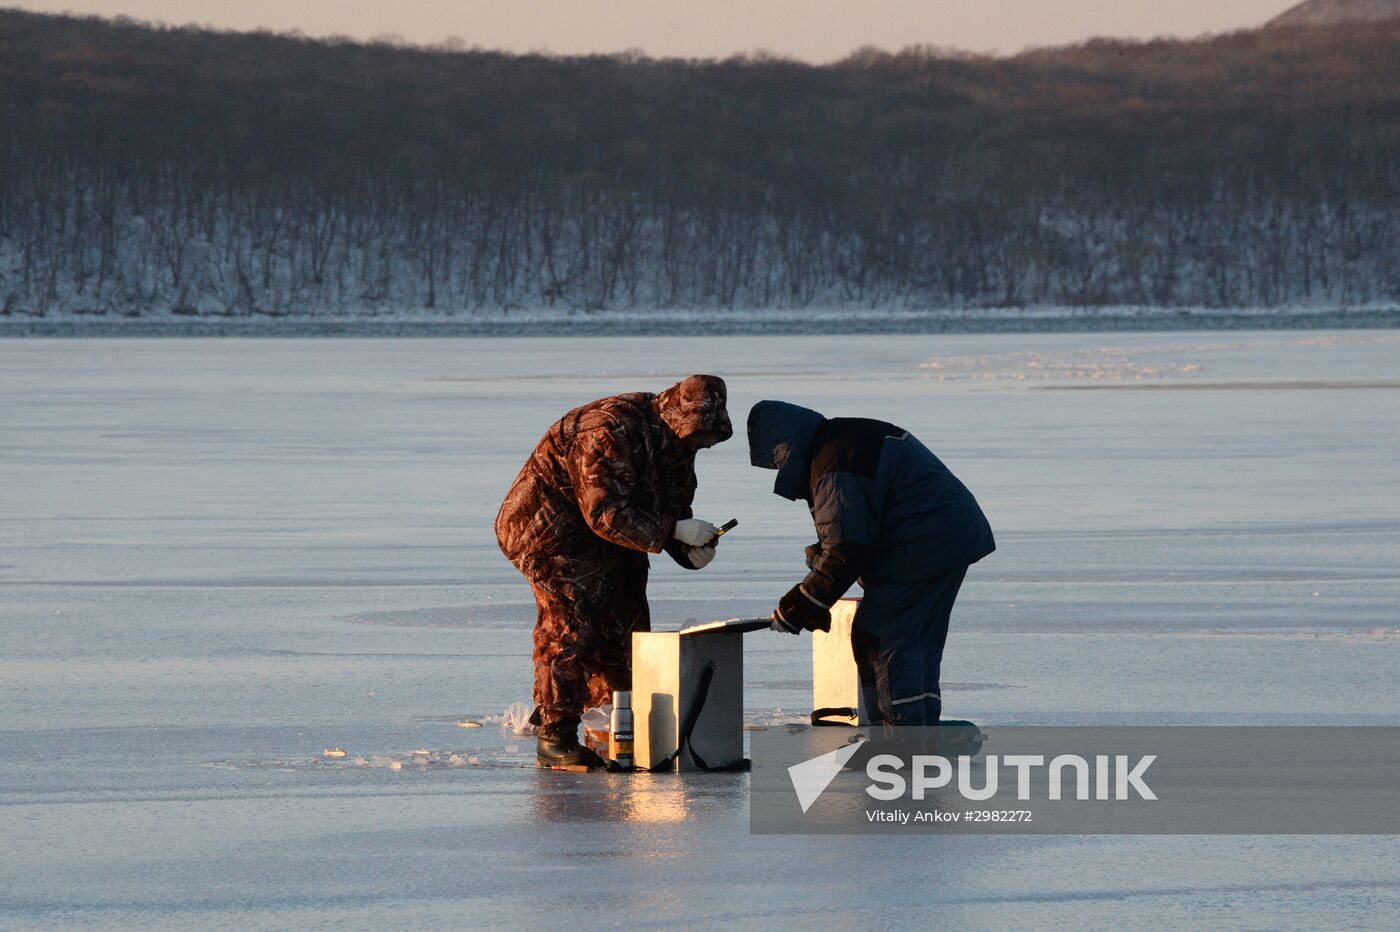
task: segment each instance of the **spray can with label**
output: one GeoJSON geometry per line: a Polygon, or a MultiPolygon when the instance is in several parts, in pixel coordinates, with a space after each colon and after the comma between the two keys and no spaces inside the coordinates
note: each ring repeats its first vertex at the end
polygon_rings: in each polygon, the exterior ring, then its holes
{"type": "Polygon", "coordinates": [[[633,712],[630,706],[630,691],[614,691],[610,724],[610,757],[620,769],[631,769],[635,766],[633,745],[634,735],[634,727],[633,712]]]}

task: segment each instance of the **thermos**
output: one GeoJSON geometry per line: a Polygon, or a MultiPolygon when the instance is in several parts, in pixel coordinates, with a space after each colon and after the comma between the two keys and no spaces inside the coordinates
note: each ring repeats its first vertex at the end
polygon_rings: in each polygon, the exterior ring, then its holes
{"type": "Polygon", "coordinates": [[[635,766],[633,742],[634,738],[634,725],[633,714],[630,704],[630,691],[615,691],[613,695],[612,710],[610,720],[610,757],[620,769],[630,769],[635,766]]]}

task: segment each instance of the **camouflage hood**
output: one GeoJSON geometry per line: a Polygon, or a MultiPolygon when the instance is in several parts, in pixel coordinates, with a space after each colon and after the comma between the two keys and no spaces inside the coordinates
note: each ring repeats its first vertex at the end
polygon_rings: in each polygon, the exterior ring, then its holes
{"type": "Polygon", "coordinates": [[[716,434],[719,443],[732,437],[733,431],[727,411],[727,387],[720,377],[696,374],[689,377],[660,393],[653,402],[657,414],[678,439],[683,439],[701,431],[716,434]]]}

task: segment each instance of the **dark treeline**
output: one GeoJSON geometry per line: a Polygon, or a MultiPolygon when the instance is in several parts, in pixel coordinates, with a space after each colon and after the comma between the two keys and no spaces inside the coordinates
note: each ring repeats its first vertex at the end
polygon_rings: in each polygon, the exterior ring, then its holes
{"type": "Polygon", "coordinates": [[[204,31],[0,11],[0,314],[328,314],[400,309],[454,313],[484,308],[753,307],[854,304],[912,308],[1028,304],[1276,305],[1392,302],[1400,291],[1400,23],[1256,31],[1197,41],[1103,42],[994,59],[918,50],[861,53],[822,68],[782,60],[658,61],[627,57],[554,58],[204,31]]]}

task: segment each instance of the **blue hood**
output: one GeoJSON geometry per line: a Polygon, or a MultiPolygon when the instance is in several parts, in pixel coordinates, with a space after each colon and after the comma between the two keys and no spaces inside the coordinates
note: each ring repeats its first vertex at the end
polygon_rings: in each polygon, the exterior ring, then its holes
{"type": "Polygon", "coordinates": [[[754,405],[748,416],[747,429],[752,466],[779,471],[774,484],[774,493],[790,500],[809,498],[809,452],[814,435],[825,418],[814,410],[780,401],[764,400],[754,405]]]}

